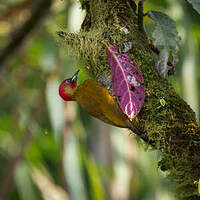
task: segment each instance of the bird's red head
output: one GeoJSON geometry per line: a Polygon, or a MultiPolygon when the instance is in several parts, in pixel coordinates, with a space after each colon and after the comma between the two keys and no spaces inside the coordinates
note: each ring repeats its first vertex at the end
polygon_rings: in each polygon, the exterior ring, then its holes
{"type": "Polygon", "coordinates": [[[68,101],[72,101],[73,99],[72,97],[75,90],[77,86],[77,81],[79,70],[72,76],[72,78],[65,79],[60,85],[59,88],[59,94],[62,98],[63,100],[68,101]]]}

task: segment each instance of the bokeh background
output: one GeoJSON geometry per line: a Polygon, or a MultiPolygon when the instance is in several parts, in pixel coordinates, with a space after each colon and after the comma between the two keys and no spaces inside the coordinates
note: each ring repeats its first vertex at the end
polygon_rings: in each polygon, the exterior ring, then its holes
{"type": "MultiPolygon", "coordinates": [[[[67,54],[66,46],[56,35],[56,31],[63,30],[69,32],[78,32],[85,13],[81,10],[77,0],[53,0],[47,14],[43,16],[39,22],[19,46],[17,50],[12,52],[4,63],[1,59],[5,48],[20,30],[24,23],[31,15],[31,6],[34,1],[30,0],[0,0],[0,104],[0,200],[106,200],[175,200],[173,192],[174,187],[170,179],[166,179],[167,174],[162,172],[158,169],[159,153],[151,150],[149,146],[144,144],[126,130],[110,126],[91,117],[74,102],[63,102],[58,95],[58,86],[62,79],[72,76],[78,67],[75,57],[67,54]]],[[[145,0],[145,10],[155,10],[165,12],[177,22],[177,29],[182,39],[179,55],[179,62],[176,66],[176,74],[169,79],[179,94],[189,103],[196,113],[199,122],[200,80],[200,17],[185,0],[145,0]]],[[[147,26],[151,26],[152,20],[144,18],[147,26]]],[[[85,75],[81,72],[80,81],[86,79],[85,75]]]]}

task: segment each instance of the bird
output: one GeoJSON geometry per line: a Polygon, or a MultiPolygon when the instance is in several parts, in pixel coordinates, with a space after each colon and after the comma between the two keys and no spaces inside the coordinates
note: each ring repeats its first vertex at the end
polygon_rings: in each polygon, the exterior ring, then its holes
{"type": "Polygon", "coordinates": [[[136,134],[140,136],[144,141],[148,140],[147,136],[139,128],[138,122],[135,120],[131,120],[121,109],[114,97],[110,95],[109,91],[95,79],[90,79],[86,80],[81,84],[77,86],[77,82],[79,70],[71,77],[63,80],[59,87],[59,94],[61,98],[65,101],[74,101],[78,102],[83,109],[91,115],[96,118],[108,124],[122,128],[128,128],[136,134]]]}

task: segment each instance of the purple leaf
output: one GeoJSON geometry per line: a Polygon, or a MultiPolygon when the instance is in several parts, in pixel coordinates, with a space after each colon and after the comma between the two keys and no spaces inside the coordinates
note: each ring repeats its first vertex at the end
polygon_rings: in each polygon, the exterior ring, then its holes
{"type": "Polygon", "coordinates": [[[120,106],[124,113],[128,115],[130,119],[133,119],[139,113],[142,106],[144,102],[145,97],[145,93],[144,88],[142,84],[143,80],[142,74],[139,68],[135,63],[135,62],[130,60],[129,55],[126,53],[122,54],[118,53],[117,48],[117,47],[112,45],[107,48],[108,61],[111,69],[111,72],[113,84],[113,88],[114,94],[120,106]]]}

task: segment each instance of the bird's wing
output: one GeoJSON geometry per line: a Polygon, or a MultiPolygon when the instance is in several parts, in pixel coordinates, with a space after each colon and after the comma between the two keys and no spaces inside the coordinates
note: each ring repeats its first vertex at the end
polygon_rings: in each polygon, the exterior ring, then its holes
{"type": "Polygon", "coordinates": [[[116,101],[115,100],[109,93],[107,89],[106,89],[95,80],[90,79],[92,80],[86,80],[85,82],[78,86],[74,94],[74,97],[76,100],[81,106],[81,107],[91,115],[109,124],[120,127],[127,128],[130,122],[128,118],[123,112],[116,101]]]}

